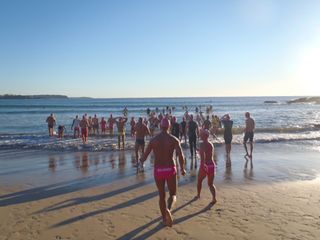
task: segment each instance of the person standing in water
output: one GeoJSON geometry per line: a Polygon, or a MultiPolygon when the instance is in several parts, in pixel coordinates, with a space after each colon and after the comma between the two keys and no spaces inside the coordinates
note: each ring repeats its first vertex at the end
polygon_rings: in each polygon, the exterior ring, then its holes
{"type": "Polygon", "coordinates": [[[217,202],[216,197],[216,188],[214,184],[213,185],[215,174],[215,170],[216,166],[214,161],[213,160],[213,155],[214,149],[213,144],[208,141],[208,140],[210,133],[208,130],[204,129],[202,131],[201,129],[200,137],[203,142],[200,145],[200,155],[201,161],[199,170],[198,175],[197,190],[197,194],[196,198],[199,200],[202,187],[202,183],[205,177],[209,178],[208,179],[208,184],[210,191],[212,195],[212,200],[209,205],[213,205],[217,202]]]}
{"type": "Polygon", "coordinates": [[[139,150],[141,150],[142,155],[144,154],[145,142],[145,137],[146,135],[150,135],[150,131],[146,124],[144,123],[142,117],[139,117],[138,122],[135,126],[135,137],[136,135],[135,149],[136,163],[138,163],[139,155],[139,150]]]}
{"type": "Polygon", "coordinates": [[[195,157],[195,167],[197,168],[196,150],[196,147],[197,139],[199,136],[199,130],[198,125],[193,119],[193,115],[190,115],[190,120],[188,124],[188,131],[189,139],[189,143],[191,158],[192,159],[191,163],[192,165],[193,157],[195,157]]]}
{"type": "Polygon", "coordinates": [[[115,118],[116,123],[118,131],[118,147],[120,150],[121,146],[121,141],[122,143],[122,148],[124,151],[125,147],[125,143],[126,127],[126,123],[128,119],[125,117],[118,117],[120,118],[115,118]],[[118,119],[120,120],[117,120],[118,119]]]}
{"type": "Polygon", "coordinates": [[[252,119],[249,112],[246,112],[245,115],[246,119],[245,122],[244,137],[243,142],[246,153],[245,157],[247,157],[252,158],[253,146],[253,142],[255,126],[255,122],[253,118],[252,119]],[[250,149],[250,155],[248,152],[247,146],[247,142],[249,139],[250,149]]]}
{"type": "Polygon", "coordinates": [[[184,176],[186,174],[184,160],[184,156],[181,148],[180,141],[175,137],[169,134],[168,130],[170,127],[170,122],[167,118],[163,118],[160,125],[161,129],[161,132],[153,138],[151,140],[147,147],[144,156],[139,160],[142,165],[147,158],[149,154],[153,151],[155,157],[154,166],[154,176],[156,184],[159,194],[159,205],[164,225],[171,227],[173,221],[171,213],[173,207],[176,201],[177,189],[177,171],[175,163],[173,156],[175,150],[179,158],[179,162],[181,174],[184,176]],[[168,206],[166,203],[165,194],[166,196],[165,187],[166,182],[169,191],[168,206]]]}
{"type": "Polygon", "coordinates": [[[230,155],[231,149],[231,144],[233,136],[232,133],[233,122],[229,114],[225,114],[221,119],[221,122],[224,127],[224,139],[226,147],[226,154],[229,155],[230,155]]]}
{"type": "Polygon", "coordinates": [[[48,128],[49,136],[53,136],[54,134],[54,128],[56,124],[56,120],[53,113],[51,113],[49,117],[47,117],[46,121],[48,125],[48,128]]]}

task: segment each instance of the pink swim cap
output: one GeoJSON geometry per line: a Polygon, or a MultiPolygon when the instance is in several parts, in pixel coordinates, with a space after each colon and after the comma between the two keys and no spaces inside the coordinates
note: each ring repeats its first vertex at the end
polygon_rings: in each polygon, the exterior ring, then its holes
{"type": "Polygon", "coordinates": [[[163,118],[161,121],[161,124],[160,125],[162,129],[168,129],[170,126],[170,122],[167,118],[163,118]]]}
{"type": "Polygon", "coordinates": [[[207,138],[211,135],[210,134],[209,130],[205,129],[202,129],[201,131],[201,135],[206,138],[207,138]]]}

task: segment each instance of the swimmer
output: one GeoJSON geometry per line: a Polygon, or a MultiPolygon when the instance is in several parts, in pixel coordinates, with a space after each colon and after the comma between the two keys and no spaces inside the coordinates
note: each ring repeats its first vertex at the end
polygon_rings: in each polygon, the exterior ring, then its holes
{"type": "Polygon", "coordinates": [[[252,158],[253,146],[253,142],[255,126],[255,122],[253,118],[252,119],[249,112],[246,112],[245,115],[246,119],[245,122],[244,137],[243,142],[246,153],[245,157],[247,157],[252,158]],[[247,142],[249,139],[250,149],[250,155],[248,152],[247,146],[247,142]]]}
{"type": "Polygon", "coordinates": [[[173,158],[173,153],[175,150],[179,157],[179,162],[181,174],[184,176],[186,174],[183,153],[180,144],[179,140],[167,132],[170,127],[170,122],[167,118],[163,118],[160,125],[161,129],[161,132],[153,138],[151,140],[147,147],[145,153],[140,160],[141,164],[146,160],[149,154],[153,151],[155,157],[154,166],[154,176],[156,184],[159,194],[159,205],[164,225],[171,227],[173,222],[171,211],[176,201],[177,187],[177,171],[174,159],[173,158]],[[165,198],[166,197],[165,186],[166,182],[169,190],[168,206],[167,206],[165,198]]]}
{"type": "Polygon", "coordinates": [[[199,170],[198,175],[197,190],[197,194],[196,198],[200,199],[200,195],[202,186],[202,182],[207,176],[208,184],[209,188],[212,195],[212,200],[209,204],[213,205],[217,202],[216,197],[216,188],[214,184],[213,183],[215,175],[215,167],[216,169],[215,163],[213,160],[213,154],[214,148],[212,144],[208,140],[210,133],[208,130],[201,130],[200,136],[202,141],[203,141],[200,145],[200,155],[201,161],[199,170]]]}
{"type": "Polygon", "coordinates": [[[146,135],[150,135],[150,131],[146,124],[144,123],[142,118],[141,116],[138,120],[138,122],[135,126],[135,133],[136,137],[135,148],[135,152],[136,160],[138,163],[139,155],[139,150],[141,150],[141,154],[143,155],[144,154],[145,142],[145,137],[146,135]]]}

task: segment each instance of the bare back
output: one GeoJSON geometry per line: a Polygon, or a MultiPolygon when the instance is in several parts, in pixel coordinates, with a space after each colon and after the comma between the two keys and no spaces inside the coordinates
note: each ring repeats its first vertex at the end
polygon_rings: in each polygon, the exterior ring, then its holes
{"type": "Polygon", "coordinates": [[[173,154],[174,150],[176,150],[178,155],[179,154],[183,153],[182,152],[180,144],[178,139],[171,135],[165,132],[161,132],[161,133],[154,137],[150,142],[146,151],[147,152],[153,150],[155,157],[155,164],[154,162],[155,167],[160,166],[170,166],[175,165],[175,162],[173,158],[173,154]]]}
{"type": "Polygon", "coordinates": [[[245,122],[246,122],[246,125],[245,132],[253,132],[255,128],[255,121],[250,117],[248,117],[245,122]]]}
{"type": "Polygon", "coordinates": [[[150,134],[150,132],[147,126],[143,123],[137,123],[135,126],[136,138],[139,139],[144,139],[145,136],[149,134],[150,134]]]}

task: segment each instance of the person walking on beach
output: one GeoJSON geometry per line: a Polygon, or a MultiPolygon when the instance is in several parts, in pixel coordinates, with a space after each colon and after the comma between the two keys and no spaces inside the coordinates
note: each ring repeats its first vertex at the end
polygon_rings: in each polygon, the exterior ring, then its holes
{"type": "Polygon", "coordinates": [[[146,124],[144,123],[142,117],[139,117],[138,122],[135,126],[135,134],[136,136],[135,149],[136,163],[138,163],[139,155],[139,150],[141,150],[141,154],[143,155],[144,154],[145,142],[145,137],[146,135],[150,135],[150,131],[146,124]]]}
{"type": "Polygon", "coordinates": [[[56,124],[56,120],[54,115],[52,112],[49,117],[47,117],[46,121],[48,125],[48,128],[49,136],[53,136],[54,134],[54,128],[56,124]]]}
{"type": "Polygon", "coordinates": [[[83,116],[81,122],[80,120],[81,135],[83,143],[87,143],[89,131],[89,125],[90,127],[88,120],[85,116],[83,116]]]}
{"type": "Polygon", "coordinates": [[[121,141],[122,143],[123,149],[122,147],[123,151],[125,147],[125,141],[126,127],[126,123],[128,119],[125,117],[117,117],[119,118],[115,118],[115,121],[117,125],[118,133],[118,147],[120,150],[121,146],[121,141]],[[118,119],[120,120],[117,120],[118,119]]]}
{"type": "Polygon", "coordinates": [[[188,130],[189,140],[189,144],[191,156],[191,165],[193,162],[193,158],[195,155],[195,168],[197,168],[196,150],[196,147],[197,139],[199,136],[199,131],[198,124],[193,120],[193,116],[191,113],[190,118],[190,120],[188,124],[188,130]]]}
{"type": "Polygon", "coordinates": [[[153,138],[148,145],[144,154],[140,160],[140,164],[144,165],[143,164],[147,158],[149,154],[153,151],[155,157],[154,166],[154,176],[156,184],[159,194],[159,205],[164,225],[171,227],[173,221],[171,213],[173,207],[176,201],[177,187],[177,171],[174,159],[173,158],[173,153],[175,150],[179,157],[179,162],[181,174],[184,176],[186,173],[184,163],[184,157],[179,140],[175,137],[169,134],[168,130],[170,127],[170,122],[167,118],[163,118],[160,125],[161,129],[161,132],[153,138]],[[166,197],[165,186],[166,182],[169,191],[168,206],[166,203],[166,197]]]}
{"type": "Polygon", "coordinates": [[[249,112],[246,112],[245,115],[246,119],[245,122],[244,137],[243,142],[246,153],[245,157],[247,157],[252,158],[253,146],[253,142],[255,126],[255,122],[253,118],[252,119],[249,112]],[[248,152],[247,146],[247,142],[249,139],[250,149],[250,155],[248,152]]]}
{"type": "Polygon", "coordinates": [[[80,120],[77,114],[75,118],[73,121],[71,128],[71,130],[74,130],[74,138],[79,138],[80,134],[80,120]]]}
{"type": "Polygon", "coordinates": [[[200,157],[201,161],[199,170],[198,174],[197,189],[197,194],[196,198],[200,199],[201,188],[202,190],[202,183],[203,181],[207,176],[208,180],[208,184],[210,191],[212,195],[212,200],[209,204],[213,205],[217,202],[216,197],[216,188],[214,184],[213,183],[215,175],[215,170],[216,166],[214,161],[213,160],[213,155],[214,149],[213,144],[208,141],[208,140],[210,133],[207,129],[202,129],[200,135],[201,140],[203,141],[200,145],[200,157]]]}
{"type": "Polygon", "coordinates": [[[231,144],[233,136],[232,132],[233,122],[229,114],[225,114],[221,119],[221,122],[224,127],[224,138],[226,150],[226,154],[229,155],[230,155],[231,149],[231,144]]]}

